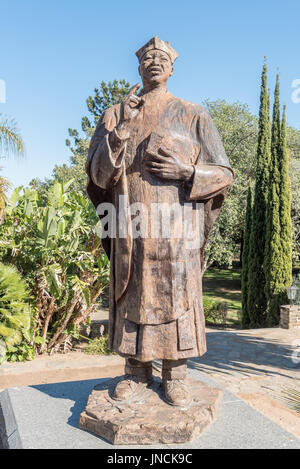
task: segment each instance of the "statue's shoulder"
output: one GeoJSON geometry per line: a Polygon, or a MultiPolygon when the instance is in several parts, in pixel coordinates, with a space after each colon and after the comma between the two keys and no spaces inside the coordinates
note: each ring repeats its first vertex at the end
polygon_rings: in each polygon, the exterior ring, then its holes
{"type": "Polygon", "coordinates": [[[108,130],[112,130],[116,125],[119,120],[120,115],[121,103],[114,105],[105,110],[102,116],[101,120],[102,122],[108,130]]]}
{"type": "Polygon", "coordinates": [[[109,132],[113,130],[116,126],[119,120],[120,112],[120,104],[116,104],[105,110],[99,119],[91,141],[91,145],[98,141],[102,138],[109,132]]]}
{"type": "Polygon", "coordinates": [[[202,106],[196,103],[191,102],[175,96],[170,94],[171,100],[170,102],[178,108],[180,108],[184,109],[186,113],[194,115],[197,114],[205,116],[209,115],[208,114],[207,110],[202,106]]]}

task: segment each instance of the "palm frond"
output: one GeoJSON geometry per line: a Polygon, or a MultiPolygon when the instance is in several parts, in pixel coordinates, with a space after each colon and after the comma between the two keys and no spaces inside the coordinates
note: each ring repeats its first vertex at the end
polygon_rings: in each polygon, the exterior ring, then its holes
{"type": "Polygon", "coordinates": [[[25,146],[23,140],[17,127],[16,121],[14,119],[7,117],[1,118],[0,114],[0,151],[5,153],[0,157],[7,157],[12,154],[20,156],[24,155],[25,151],[25,146]]]}
{"type": "Polygon", "coordinates": [[[287,389],[283,391],[282,392],[282,397],[285,402],[293,409],[300,413],[300,391],[295,389],[287,389]]]}
{"type": "Polygon", "coordinates": [[[29,332],[31,325],[31,311],[28,302],[27,303],[29,293],[25,282],[17,270],[12,266],[0,263],[0,340],[8,347],[16,345],[20,343],[23,335],[29,332]]]}
{"type": "Polygon", "coordinates": [[[87,307],[89,306],[91,300],[90,296],[89,285],[85,282],[83,281],[76,275],[72,277],[71,285],[72,284],[73,291],[77,294],[78,300],[82,302],[82,306],[87,307]]]}

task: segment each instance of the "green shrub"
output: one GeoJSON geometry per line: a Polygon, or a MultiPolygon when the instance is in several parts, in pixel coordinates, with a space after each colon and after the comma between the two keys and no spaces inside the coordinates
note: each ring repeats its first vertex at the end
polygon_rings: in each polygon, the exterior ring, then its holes
{"type": "Polygon", "coordinates": [[[206,322],[216,324],[226,325],[227,311],[227,303],[218,301],[212,300],[209,298],[204,296],[203,299],[204,317],[205,315],[206,322]]]}
{"type": "Polygon", "coordinates": [[[33,348],[31,344],[32,339],[31,332],[31,320],[32,316],[30,307],[28,303],[29,295],[25,282],[21,277],[19,273],[14,267],[0,263],[0,340],[1,344],[0,359],[0,365],[4,360],[15,361],[20,361],[33,358],[33,348]]]}
{"type": "Polygon", "coordinates": [[[22,275],[30,289],[32,304],[36,311],[33,324],[34,348],[37,353],[57,351],[69,343],[72,337],[76,337],[81,324],[86,322],[98,297],[109,281],[109,262],[103,250],[97,228],[97,216],[92,205],[84,195],[70,190],[73,181],[63,184],[55,182],[42,197],[36,190],[17,188],[13,193],[7,207],[4,221],[0,227],[0,255],[5,262],[14,264],[22,275]]]}
{"type": "Polygon", "coordinates": [[[86,353],[92,355],[107,355],[115,353],[113,352],[109,349],[108,348],[108,335],[105,335],[98,338],[92,339],[90,339],[88,344],[84,351],[86,353]]]}

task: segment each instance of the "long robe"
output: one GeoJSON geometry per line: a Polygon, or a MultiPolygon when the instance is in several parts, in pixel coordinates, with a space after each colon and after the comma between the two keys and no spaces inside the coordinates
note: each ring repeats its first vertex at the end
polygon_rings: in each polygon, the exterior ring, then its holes
{"type": "Polygon", "coordinates": [[[120,119],[120,104],[109,108],[100,119],[91,142],[87,164],[88,183],[87,191],[95,207],[104,202],[112,203],[116,209],[116,234],[101,241],[110,260],[110,295],[109,340],[110,348],[125,357],[133,357],[142,361],[157,359],[179,359],[202,355],[206,351],[205,326],[202,302],[202,286],[201,265],[204,247],[211,228],[217,217],[232,180],[232,172],[220,138],[212,119],[203,107],[177,98],[167,91],[163,94],[150,99],[144,94],[144,103],[137,118],[132,123],[129,139],[119,140],[117,150],[110,145],[110,138],[120,119]],[[196,247],[188,242],[186,231],[179,237],[173,236],[177,219],[170,217],[174,223],[170,236],[151,237],[151,220],[148,224],[146,236],[133,236],[133,218],[129,215],[132,205],[143,203],[140,216],[146,220],[143,208],[149,213],[155,204],[159,207],[188,204],[191,227],[196,227],[197,240],[196,247]],[[190,182],[161,179],[147,170],[143,160],[149,158],[147,147],[151,135],[157,134],[161,137],[163,145],[171,149],[186,163],[194,165],[194,174],[190,182]],[[121,233],[121,199],[126,211],[126,234],[121,233]],[[201,164],[211,169],[209,177],[203,179],[201,164]]]}

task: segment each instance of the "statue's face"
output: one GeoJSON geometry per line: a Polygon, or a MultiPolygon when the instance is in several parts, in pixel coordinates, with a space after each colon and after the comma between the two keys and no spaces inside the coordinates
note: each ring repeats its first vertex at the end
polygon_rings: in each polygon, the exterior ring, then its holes
{"type": "Polygon", "coordinates": [[[154,84],[165,84],[170,76],[173,74],[173,69],[172,64],[170,58],[167,53],[156,49],[152,49],[144,54],[141,60],[139,68],[139,72],[143,82],[144,86],[147,84],[149,85],[154,84]]]}

